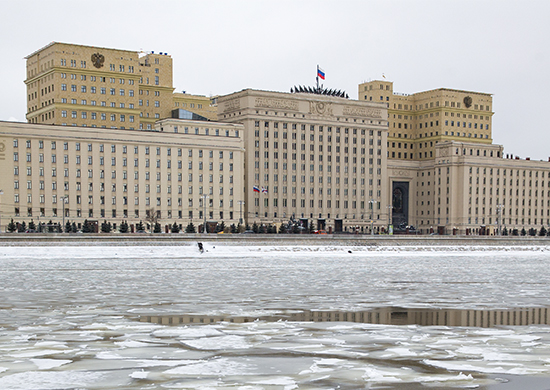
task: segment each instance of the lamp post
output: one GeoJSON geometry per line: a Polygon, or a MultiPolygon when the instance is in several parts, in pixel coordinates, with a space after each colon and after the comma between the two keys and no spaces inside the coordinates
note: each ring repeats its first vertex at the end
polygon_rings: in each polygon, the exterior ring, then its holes
{"type": "Polygon", "coordinates": [[[62,232],[65,232],[65,207],[66,201],[68,198],[67,196],[63,196],[61,199],[63,203],[63,221],[62,232]]]}
{"type": "Polygon", "coordinates": [[[501,236],[501,220],[500,215],[501,217],[502,210],[504,207],[504,205],[500,204],[496,206],[497,210],[497,217],[498,231],[498,235],[501,236]]]}
{"type": "Polygon", "coordinates": [[[203,233],[206,234],[207,234],[207,230],[206,223],[207,220],[206,215],[206,200],[210,197],[207,195],[202,195],[201,198],[203,198],[204,208],[204,216],[203,229],[203,233]]]}
{"type": "Polygon", "coordinates": [[[243,225],[242,211],[242,207],[245,203],[245,201],[239,200],[238,202],[240,206],[240,213],[239,224],[243,225]]]}
{"type": "Polygon", "coordinates": [[[391,205],[386,206],[386,207],[388,210],[389,223],[388,226],[388,235],[390,232],[390,228],[392,224],[392,212],[393,206],[391,205]]]}
{"type": "Polygon", "coordinates": [[[3,190],[0,189],[0,233],[2,233],[1,226],[1,197],[3,194],[3,190]]]}
{"type": "Polygon", "coordinates": [[[373,224],[374,226],[373,216],[374,218],[374,206],[377,202],[376,200],[372,199],[367,202],[370,204],[371,212],[371,235],[374,235],[373,224]]]}

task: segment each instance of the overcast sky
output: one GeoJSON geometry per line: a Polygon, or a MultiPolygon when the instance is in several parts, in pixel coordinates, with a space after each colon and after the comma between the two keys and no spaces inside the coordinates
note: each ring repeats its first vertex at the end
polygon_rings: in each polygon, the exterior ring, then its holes
{"type": "Polygon", "coordinates": [[[351,0],[325,1],[248,1],[210,0],[206,1],[46,0],[0,0],[0,33],[3,58],[0,62],[0,120],[24,121],[26,109],[25,56],[53,41],[140,51],[168,52],[174,60],[174,87],[179,91],[204,95],[227,94],[247,88],[287,92],[294,85],[314,85],[317,63],[326,73],[325,87],[346,90],[352,99],[358,99],[358,83],[383,77],[394,82],[394,92],[413,93],[441,87],[489,93],[493,94],[493,142],[504,145],[505,153],[545,160],[550,156],[550,133],[545,115],[550,91],[550,22],[550,1],[469,0],[453,1],[436,0],[384,1],[351,0]]]}

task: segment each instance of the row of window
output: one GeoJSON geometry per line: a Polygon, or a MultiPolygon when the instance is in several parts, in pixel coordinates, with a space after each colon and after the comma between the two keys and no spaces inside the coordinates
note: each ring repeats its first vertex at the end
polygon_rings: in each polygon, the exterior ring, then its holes
{"type": "MultiPolygon", "coordinates": [[[[99,81],[104,83],[107,82],[107,77],[101,76],[95,76],[91,75],[93,76],[89,76],[90,81],[93,82],[99,81]]],[[[87,75],[81,74],[80,76],[80,80],[83,81],[87,81],[87,75]]],[[[77,77],[78,78],[76,74],[70,74],[70,79],[73,80],[77,80],[77,77]]],[[[108,78],[108,79],[110,83],[116,83],[116,78],[112,77],[108,78]]],[[[119,78],[119,84],[125,84],[127,80],[123,78],[119,78]]],[[[60,73],[60,78],[63,79],[67,79],[67,74],[65,73],[60,73]]],[[[134,85],[134,79],[128,79],[128,84],[130,85],[134,85]]]]}
{"type": "MultiPolygon", "coordinates": [[[[228,163],[228,172],[234,172],[234,163],[228,163]]],[[[208,165],[208,171],[214,171],[214,163],[211,161],[208,165]]],[[[19,176],[19,166],[14,166],[14,176],[19,176]]],[[[32,167],[26,167],[27,176],[32,176],[32,167]]],[[[52,170],[52,177],[57,177],[57,168],[53,167],[52,170]]],[[[122,158],[122,166],[126,168],[128,163],[126,158],[122,158]]],[[[198,161],[198,169],[202,171],[204,165],[202,161],[198,161]]],[[[39,176],[44,176],[44,167],[39,167],[39,176]]],[[[69,168],[64,168],[64,176],[69,178],[69,168]]],[[[99,157],[100,166],[104,166],[105,161],[103,157],[99,157]]],[[[111,162],[111,166],[116,166],[116,157],[112,157],[111,162]]],[[[220,172],[224,171],[224,163],[219,163],[219,170],[220,172]]],[[[93,170],[89,168],[88,173],[89,178],[93,178],[93,170]]],[[[149,159],[145,159],[145,168],[149,168],[150,164],[149,159]]],[[[76,177],[81,177],[81,170],[76,168],[76,177]]],[[[172,168],[171,160],[167,160],[167,168],[170,169],[172,168]]],[[[182,169],[183,165],[181,159],[178,162],[178,169],[182,169]]],[[[64,163],[68,165],[69,161],[68,156],[64,156],[64,163]]],[[[138,159],[134,159],[134,167],[138,167],[139,163],[138,159]]],[[[52,164],[57,162],[56,156],[52,155],[52,164]]],[[[88,165],[92,165],[92,157],[88,156],[88,165]]],[[[156,168],[161,168],[160,160],[157,160],[156,164],[156,168]]],[[[192,160],[188,163],[188,167],[191,171],[193,164],[192,160]]],[[[80,156],[77,156],[76,165],[80,165],[80,156]]],[[[100,170],[100,177],[104,178],[104,171],[100,170]]],[[[116,171],[112,172],[113,179],[116,178],[116,171]]],[[[135,179],[138,180],[138,170],[135,173],[135,179]]],[[[149,180],[149,172],[146,172],[146,180],[149,180]]],[[[160,180],[160,172],[157,172],[157,180],[160,180]]],[[[178,180],[181,181],[181,172],[178,180]]],[[[337,174],[339,171],[339,166],[337,166],[337,174]]],[[[27,156],[28,161],[30,162],[30,157],[27,156]]],[[[169,174],[169,180],[171,180],[170,172],[169,174]]],[[[14,156],[14,159],[18,158],[18,156],[14,156]]],[[[126,171],[123,172],[126,176],[126,171]]]]}
{"type": "MultiPolygon", "coordinates": [[[[160,156],[163,148],[159,147],[154,148],[154,147],[145,146],[144,149],[146,155],[152,154],[154,149],[157,156],[160,156]]],[[[74,145],[75,150],[78,151],[84,150],[85,143],[76,142],[74,145]]],[[[121,148],[123,154],[127,154],[129,149],[128,145],[123,145],[118,147],[121,148]]],[[[206,152],[201,149],[196,151],[199,158],[206,156],[206,152]]],[[[33,144],[30,140],[25,140],[25,147],[29,150],[33,144]]],[[[104,153],[106,148],[104,144],[98,144],[99,152],[104,153]]],[[[43,140],[38,140],[38,148],[43,150],[45,144],[43,140]]],[[[13,148],[19,148],[19,139],[13,139],[13,148]]],[[[89,153],[93,151],[93,143],[87,143],[87,149],[89,153]]],[[[111,144],[110,147],[111,153],[116,153],[117,145],[111,144]]],[[[169,148],[164,149],[167,156],[172,156],[172,148],[169,148]]],[[[51,141],[51,149],[56,151],[57,141],[51,141]]],[[[63,150],[69,150],[69,142],[63,142],[63,150]]],[[[133,146],[133,154],[139,154],[139,146],[133,146]]],[[[183,156],[183,148],[177,148],[177,156],[183,156]]],[[[193,157],[194,153],[193,149],[188,149],[187,157],[193,157]]],[[[214,158],[214,151],[210,150],[208,153],[209,158],[214,158]]],[[[224,151],[218,151],[218,155],[221,160],[224,156],[224,151]]],[[[230,159],[233,159],[234,153],[231,151],[227,152],[230,159]]]]}
{"type": "MultiPolygon", "coordinates": [[[[117,113],[116,114],[99,113],[99,118],[98,117],[98,113],[94,112],[90,112],[89,118],[92,120],[96,120],[99,119],[103,121],[106,121],[109,116],[110,121],[117,121],[117,113]]],[[[80,111],[80,115],[81,119],[88,119],[88,111],[80,111]]],[[[126,122],[126,114],[118,114],[118,120],[121,122],[126,122]]],[[[71,111],[69,116],[73,119],[77,119],[78,115],[77,111],[71,111]]],[[[65,110],[61,110],[61,118],[68,118],[68,112],[65,110]]],[[[135,115],[128,115],[128,122],[134,123],[135,119],[135,115]]]]}
{"type": "MultiPolygon", "coordinates": [[[[523,218],[521,220],[518,218],[514,219],[510,218],[508,220],[508,224],[514,226],[514,220],[515,222],[515,226],[521,225],[525,226],[526,223],[530,227],[532,220],[535,226],[538,226],[538,221],[540,221],[540,224],[545,224],[544,219],[540,217],[540,220],[536,218],[533,220],[530,218],[527,219],[523,218]]],[[[477,217],[473,218],[468,216],[468,224],[471,225],[472,223],[477,226],[486,224],[486,221],[490,225],[497,221],[497,220],[490,217],[477,217]]],[[[420,225],[431,225],[430,220],[420,220],[420,225]]],[[[441,217],[436,220],[432,220],[434,224],[441,225],[442,221],[441,217]]],[[[550,218],[546,220],[546,225],[550,225],[550,218]]],[[[501,224],[506,224],[506,220],[504,217],[501,224]]],[[[449,219],[447,216],[445,224],[449,224],[449,219]]]]}
{"type": "MultiPolygon", "coordinates": [[[[345,122],[349,122],[353,119],[354,124],[358,122],[361,123],[375,125],[388,125],[388,121],[381,121],[365,119],[349,118],[344,118],[336,117],[336,121],[344,120],[345,122]]],[[[269,111],[262,111],[256,110],[255,114],[266,115],[270,115],[269,111]]],[[[305,118],[305,114],[298,114],[294,113],[293,116],[294,118],[298,117],[305,118]]],[[[237,115],[236,112],[232,114],[224,114],[224,118],[225,118],[237,115]]],[[[270,113],[277,117],[278,113],[276,110],[270,113]]],[[[280,113],[286,117],[288,113],[280,113]]],[[[217,99],[213,99],[213,101],[217,101],[217,99]]]]}
{"type": "MultiPolygon", "coordinates": [[[[320,132],[324,132],[325,127],[327,132],[332,132],[333,126],[313,125],[300,124],[300,130],[305,131],[308,126],[310,131],[315,131],[316,129],[320,132]]],[[[349,134],[351,133],[355,135],[359,133],[357,128],[343,128],[343,132],[341,127],[336,127],[335,130],[336,133],[342,133],[349,134]]],[[[294,123],[291,123],[291,130],[297,130],[298,124],[294,123]]],[[[274,130],[279,128],[279,122],[272,122],[274,130]]],[[[288,123],[284,122],[283,121],[282,126],[282,130],[288,129],[288,123]]],[[[270,127],[270,121],[264,121],[264,128],[270,127]]],[[[360,135],[366,135],[367,130],[363,129],[360,129],[360,135]]],[[[370,136],[373,136],[375,134],[375,130],[368,130],[370,136]]],[[[258,128],[260,127],[260,121],[255,121],[255,127],[258,128]]],[[[377,131],[377,134],[380,138],[382,135],[382,131],[377,131]]]]}
{"type": "MultiPolygon", "coordinates": [[[[285,198],[281,199],[281,205],[279,205],[279,199],[275,198],[271,200],[273,208],[283,207],[283,209],[288,207],[295,208],[299,207],[303,208],[310,207],[308,208],[329,209],[333,209],[333,201],[329,199],[324,201],[320,199],[316,201],[312,199],[308,200],[304,199],[289,199],[285,198]]],[[[372,205],[367,201],[362,201],[334,200],[334,209],[354,209],[366,214],[368,210],[372,210],[372,205]]],[[[263,206],[265,208],[269,208],[269,199],[265,199],[261,203],[259,198],[255,198],[254,201],[255,202],[254,206],[257,207],[263,206]]],[[[364,214],[359,218],[366,219],[364,214]]],[[[275,211],[274,218],[277,218],[277,213],[275,211]]],[[[378,201],[378,209],[380,209],[380,205],[378,201]]],[[[355,214],[353,214],[353,219],[355,219],[355,214]]],[[[330,214],[328,214],[328,218],[330,218],[330,214]]],[[[379,215],[377,219],[380,219],[379,215]]],[[[347,219],[347,214],[345,218],[347,219]]]]}
{"type": "MultiPolygon", "coordinates": [[[[196,104],[196,105],[198,109],[202,109],[203,107],[203,105],[199,103],[200,104],[196,104]]],[[[189,103],[189,107],[191,108],[195,108],[195,103],[189,103]]],[[[174,106],[177,107],[179,107],[180,105],[180,103],[178,102],[174,102],[174,106]]],[[[187,103],[183,103],[182,101],[181,105],[181,107],[186,107],[187,105],[187,103]]]]}
{"type": "MultiPolygon", "coordinates": [[[[510,176],[514,176],[514,170],[517,177],[521,176],[526,177],[526,176],[539,178],[539,171],[543,179],[545,176],[545,170],[526,170],[499,168],[484,168],[476,167],[474,172],[474,167],[469,167],[469,174],[471,175],[475,173],[477,175],[481,174],[485,175],[488,174],[493,176],[494,174],[498,176],[500,175],[507,176],[508,172],[510,176]]],[[[450,167],[448,167],[443,172],[441,167],[437,168],[438,175],[445,174],[450,175],[450,167]]],[[[417,172],[417,177],[424,177],[425,175],[430,176],[431,172],[429,171],[423,172],[417,172]]],[[[550,172],[548,172],[548,178],[550,178],[550,172]]]]}
{"type": "MultiPolygon", "coordinates": [[[[175,218],[182,219],[184,214],[183,210],[177,210],[177,213],[172,210],[155,210],[157,219],[162,219],[165,214],[167,219],[175,218]]],[[[64,208],[66,218],[72,217],[81,218],[85,217],[82,209],[78,208],[73,210],[68,208],[64,208]]],[[[39,213],[34,215],[41,217],[58,217],[58,209],[53,207],[50,211],[52,215],[46,215],[46,208],[40,206],[39,213]]],[[[115,218],[120,217],[125,218],[129,218],[129,214],[127,209],[121,210],[112,209],[110,217],[115,218]]],[[[194,214],[197,210],[188,210],[188,219],[192,220],[197,214],[194,214]]],[[[106,218],[106,210],[102,207],[99,211],[99,218],[106,218]]],[[[27,217],[33,217],[33,207],[27,207],[27,217]]],[[[140,217],[140,210],[136,209],[133,212],[133,217],[139,219],[140,217]]],[[[14,213],[16,217],[20,217],[20,207],[14,207],[14,213]]],[[[87,216],[89,218],[94,218],[94,210],[89,208],[87,216]]],[[[203,216],[203,210],[198,210],[198,220],[202,222],[203,216]]],[[[234,211],[228,211],[229,219],[234,220],[234,211]]],[[[218,211],[220,220],[224,220],[224,211],[218,211]]],[[[214,211],[209,211],[209,219],[214,219],[214,211]]],[[[145,210],[141,215],[147,217],[149,214],[149,210],[145,210]]],[[[151,203],[150,200],[148,206],[151,203]]]]}
{"type": "MultiPolygon", "coordinates": [[[[78,104],[78,103],[77,99],[73,98],[70,99],[70,104],[74,104],[74,105],[78,104]]],[[[88,101],[85,99],[81,99],[80,101],[80,105],[87,105],[88,101]]],[[[117,106],[116,102],[111,101],[109,105],[112,108],[116,108],[117,106]]],[[[90,104],[92,106],[97,106],[97,101],[91,99],[90,104]]],[[[61,103],[65,104],[69,102],[67,98],[61,98],[61,103]]],[[[101,107],[107,107],[107,102],[105,101],[101,101],[100,104],[101,107]]],[[[119,104],[119,108],[125,108],[125,104],[124,102],[120,102],[119,104]]],[[[134,109],[134,105],[133,103],[129,103],[129,107],[127,108],[134,109]]]]}
{"type": "MultiPolygon", "coordinates": [[[[127,67],[124,65],[120,64],[118,68],[119,73],[120,72],[126,72],[126,68],[128,73],[134,73],[134,66],[132,65],[128,65],[127,67]]],[[[70,67],[77,67],[78,61],[79,60],[74,59],[70,59],[70,67]]],[[[85,60],[80,60],[80,68],[86,68],[87,64],[85,60]]],[[[67,60],[65,59],[60,59],[60,65],[63,66],[67,66],[67,60]]],[[[112,71],[116,71],[116,65],[114,64],[109,64],[109,70],[112,71]]]]}
{"type": "MultiPolygon", "coordinates": [[[[455,121],[451,121],[447,120],[445,122],[445,126],[449,126],[449,122],[451,127],[455,126],[455,121]]],[[[468,122],[468,127],[466,123],[467,122],[462,122],[462,127],[467,128],[465,127],[471,128],[472,128],[472,122],[468,122]]],[[[456,127],[461,127],[461,123],[460,121],[456,121],[456,127]]],[[[477,123],[473,123],[474,127],[473,128],[476,129],[478,128],[478,124],[477,123]]],[[[483,130],[483,124],[479,124],[479,129],[483,130]]],[[[485,126],[485,130],[487,130],[489,129],[489,125],[487,123],[485,126]]]]}
{"type": "MultiPolygon", "coordinates": [[[[101,94],[106,95],[108,90],[110,95],[115,96],[117,95],[117,88],[111,88],[107,89],[106,87],[100,87],[99,89],[95,86],[89,87],[89,93],[94,94],[98,93],[101,94]]],[[[85,85],[81,85],[79,89],[75,83],[70,86],[70,92],[88,93],[88,87],[85,85]]],[[[118,91],[118,95],[122,96],[126,96],[126,89],[119,88],[118,91]]],[[[134,97],[135,94],[133,89],[128,89],[128,97],[134,97]]],[[[61,91],[68,91],[68,87],[67,84],[61,84],[61,91]]]]}
{"type": "MultiPolygon", "coordinates": [[[[101,182],[99,186],[99,192],[105,192],[105,183],[101,182]]],[[[45,185],[44,181],[39,181],[39,188],[41,191],[45,190],[45,185]]],[[[144,193],[148,194],[152,192],[149,184],[146,184],[144,193]]],[[[224,196],[224,186],[219,186],[218,191],[219,195],[224,196]]],[[[76,191],[82,191],[82,186],[80,182],[76,182],[76,191]]],[[[122,193],[128,193],[128,184],[123,184],[122,193]]],[[[172,194],[172,186],[168,185],[166,189],[166,194],[172,194]]],[[[27,190],[32,190],[32,181],[27,181],[27,190]]],[[[57,191],[57,182],[52,182],[52,191],[57,191]]],[[[69,182],[65,182],[63,190],[65,191],[69,191],[69,182]]],[[[88,192],[93,192],[93,183],[88,183],[88,192]]],[[[112,183],[111,192],[116,194],[116,184],[112,183]]],[[[156,186],[156,193],[162,193],[161,186],[160,184],[156,186]]],[[[139,193],[139,186],[137,183],[134,187],[134,193],[139,193]]],[[[201,196],[203,193],[203,186],[198,186],[198,192],[201,196]]],[[[177,190],[177,194],[182,194],[183,187],[180,185],[177,190]]],[[[214,187],[209,187],[209,195],[214,195],[214,187]]],[[[19,182],[16,180],[14,184],[15,189],[19,190],[19,182]]],[[[233,187],[230,187],[228,195],[233,197],[233,187]]],[[[194,186],[189,186],[189,194],[193,194],[193,190],[194,186]]],[[[89,204],[92,204],[93,195],[89,195],[89,204]]],[[[79,205],[80,201],[81,195],[77,195],[77,202],[79,205]]],[[[19,194],[17,193],[14,195],[19,199],[19,194]]],[[[57,195],[53,194],[54,199],[57,199],[57,195]]],[[[104,199],[104,196],[99,197],[104,199]]],[[[112,198],[115,199],[116,195],[112,198]]],[[[68,203],[67,199],[66,203],[68,203]]],[[[232,176],[231,181],[232,183],[232,176]]]]}
{"type": "MultiPolygon", "coordinates": [[[[534,173],[534,177],[539,177],[539,170],[532,171],[532,170],[527,171],[521,169],[522,175],[520,175],[520,170],[516,169],[516,176],[521,176],[526,177],[526,171],[529,177],[533,177],[533,171],[534,173]]],[[[503,177],[507,175],[507,169],[494,168],[496,175],[500,175],[502,173],[503,177]]],[[[493,168],[483,168],[483,174],[488,174],[493,175],[493,168]]],[[[540,170],[541,178],[545,178],[545,171],[540,170]]],[[[514,169],[509,169],[510,176],[513,176],[514,172],[514,169]]],[[[478,166],[476,169],[476,174],[480,174],[480,169],[478,166]]],[[[473,172],[473,167],[469,167],[469,173],[472,174],[473,172]]],[[[547,176],[550,178],[550,171],[547,176]]]]}
{"type": "MultiPolygon", "coordinates": [[[[326,156],[321,154],[310,154],[308,160],[312,162],[316,160],[320,162],[324,161],[325,157],[327,162],[332,162],[332,155],[330,154],[326,156]]],[[[352,163],[354,165],[358,163],[357,157],[350,157],[346,154],[341,160],[341,156],[337,155],[334,162],[339,163],[342,161],[346,164],[352,163]]],[[[255,164],[255,168],[260,169],[259,150],[254,153],[256,157],[255,164]]],[[[263,161],[264,169],[269,169],[269,161],[263,161]]],[[[278,160],[279,154],[276,150],[273,154],[273,159],[278,160]]],[[[291,160],[297,160],[297,153],[291,153],[291,160]]],[[[273,161],[274,168],[278,170],[279,165],[278,161],[273,161]]],[[[361,157],[360,162],[363,166],[366,162],[366,157],[361,157]]],[[[288,153],[282,153],[283,161],[288,159],[288,153]]],[[[265,150],[264,155],[264,159],[269,159],[269,152],[265,150]]],[[[301,154],[301,161],[306,161],[306,154],[301,154]]],[[[282,166],[285,171],[287,168],[287,163],[284,161],[282,166]]],[[[373,165],[373,159],[369,157],[369,164],[373,165]]],[[[296,163],[292,163],[293,170],[296,170],[296,163]]],[[[369,155],[373,155],[373,149],[370,149],[369,155]]],[[[377,164],[381,165],[380,159],[378,159],[377,164]]],[[[357,151],[355,147],[353,151],[355,155],[357,151]]],[[[362,153],[365,154],[365,149],[361,149],[362,153]]],[[[330,166],[329,164],[327,171],[331,170],[330,166]]],[[[377,150],[379,151],[378,155],[381,155],[381,150],[377,150]]],[[[337,153],[341,150],[337,147],[337,153]]],[[[347,147],[345,148],[346,153],[348,153],[347,147]]],[[[365,167],[362,167],[362,171],[364,171],[365,167]]],[[[339,173],[339,165],[337,169],[339,173]]],[[[329,153],[331,150],[329,146],[329,153]]],[[[319,171],[322,171],[321,167],[319,171]]],[[[303,167],[306,165],[302,164],[303,167]]]]}
{"type": "MultiPolygon", "coordinates": [[[[334,141],[339,144],[343,139],[343,143],[347,144],[351,142],[354,144],[358,144],[358,137],[345,137],[337,136],[327,135],[325,140],[329,143],[334,141]]],[[[264,140],[271,137],[274,140],[279,138],[279,131],[270,132],[266,130],[263,134],[264,140]]],[[[325,139],[323,135],[319,134],[317,138],[319,142],[323,143],[325,139]]],[[[300,137],[300,141],[306,141],[306,134],[301,132],[300,137]]],[[[282,139],[288,139],[288,132],[281,132],[282,139]]],[[[311,142],[315,142],[315,135],[310,133],[309,140],[311,142]]],[[[291,135],[292,140],[297,140],[297,133],[293,132],[291,135]]],[[[359,138],[361,144],[366,145],[366,138],[359,138]]],[[[258,138],[260,137],[260,131],[255,129],[255,137],[258,138]]],[[[369,142],[370,145],[374,145],[374,139],[370,137],[369,142]]],[[[376,145],[381,146],[382,142],[379,138],[376,145]]],[[[268,141],[264,141],[264,145],[268,145],[268,141]]],[[[260,141],[256,141],[257,145],[260,141]]],[[[302,149],[304,146],[302,144],[302,149]]],[[[277,144],[277,141],[274,143],[277,144]]],[[[292,148],[296,149],[295,147],[292,148]]]]}

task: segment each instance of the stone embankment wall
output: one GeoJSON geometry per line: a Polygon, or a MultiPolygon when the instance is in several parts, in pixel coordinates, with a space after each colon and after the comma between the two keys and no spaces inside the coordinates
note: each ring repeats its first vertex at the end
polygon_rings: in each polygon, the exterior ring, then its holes
{"type": "Polygon", "coordinates": [[[312,246],[327,245],[360,246],[471,246],[533,246],[550,247],[550,237],[524,237],[508,236],[502,237],[488,236],[405,236],[337,235],[289,235],[243,234],[132,234],[36,234],[6,233],[8,234],[0,234],[0,246],[48,246],[79,245],[90,246],[111,245],[146,246],[189,245],[189,243],[204,242],[215,243],[219,245],[295,245],[299,246],[308,245],[312,246]]]}

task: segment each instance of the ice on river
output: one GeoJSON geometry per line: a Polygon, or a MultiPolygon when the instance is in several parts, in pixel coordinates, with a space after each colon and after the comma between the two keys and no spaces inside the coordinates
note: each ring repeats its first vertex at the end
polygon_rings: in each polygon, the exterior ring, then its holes
{"type": "Polygon", "coordinates": [[[550,289],[549,251],[545,248],[480,248],[440,247],[436,250],[421,247],[301,246],[221,245],[204,241],[205,253],[200,254],[196,245],[170,246],[0,247],[0,389],[28,389],[195,388],[289,389],[358,388],[382,385],[409,390],[424,385],[437,388],[472,388],[499,383],[499,376],[550,376],[550,326],[540,325],[494,327],[426,325],[385,325],[335,317],[322,321],[269,320],[281,312],[365,312],[394,307],[417,309],[502,310],[549,307],[550,289]],[[195,316],[198,322],[163,324],[139,321],[145,316],[195,316]],[[251,322],[230,321],[247,316],[251,322]],[[224,318],[220,320],[199,322],[198,319],[224,318]]]}

